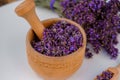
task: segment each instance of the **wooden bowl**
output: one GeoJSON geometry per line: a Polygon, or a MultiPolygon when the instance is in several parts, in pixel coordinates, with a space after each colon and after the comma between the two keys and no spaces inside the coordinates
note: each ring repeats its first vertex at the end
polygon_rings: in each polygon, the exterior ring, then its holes
{"type": "Polygon", "coordinates": [[[52,24],[57,22],[61,20],[63,20],[67,21],[67,22],[72,24],[79,28],[81,33],[83,37],[83,46],[78,49],[78,50],[66,56],[58,57],[54,57],[48,56],[41,54],[34,49],[31,45],[31,41],[33,40],[34,36],[33,30],[31,28],[29,31],[27,35],[26,44],[26,49],[27,53],[28,61],[30,65],[35,72],[46,80],[64,80],[71,76],[73,73],[79,69],[83,61],[84,57],[85,50],[86,46],[86,35],[82,27],[78,24],[70,20],[62,18],[53,18],[55,19],[50,19],[43,21],[42,22],[45,27],[49,27],[52,24]]]}

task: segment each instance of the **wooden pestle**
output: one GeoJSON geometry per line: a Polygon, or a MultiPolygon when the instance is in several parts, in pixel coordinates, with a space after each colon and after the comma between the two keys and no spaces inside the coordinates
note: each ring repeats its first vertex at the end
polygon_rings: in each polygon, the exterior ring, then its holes
{"type": "Polygon", "coordinates": [[[16,7],[15,11],[17,15],[22,17],[27,20],[30,25],[31,25],[32,29],[35,33],[39,39],[42,39],[43,32],[45,27],[43,25],[37,16],[35,10],[35,5],[34,0],[26,0],[18,6],[16,7]]]}

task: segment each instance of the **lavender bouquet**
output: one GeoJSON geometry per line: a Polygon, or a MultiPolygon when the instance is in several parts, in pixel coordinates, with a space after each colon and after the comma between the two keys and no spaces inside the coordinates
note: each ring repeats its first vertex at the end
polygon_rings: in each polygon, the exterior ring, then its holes
{"type": "Polygon", "coordinates": [[[91,53],[91,49],[94,50],[94,51],[97,55],[101,49],[104,49],[110,57],[116,59],[119,53],[118,49],[116,48],[115,47],[116,44],[118,44],[117,36],[120,31],[120,15],[118,13],[120,10],[120,1],[118,0],[108,0],[110,1],[102,0],[35,0],[36,4],[39,6],[45,7],[54,11],[55,13],[56,11],[59,15],[72,20],[76,22],[81,25],[84,29],[87,35],[87,42],[91,44],[92,46],[92,48],[88,49],[87,47],[85,56],[88,58],[91,58],[93,55],[93,53],[91,53]]]}

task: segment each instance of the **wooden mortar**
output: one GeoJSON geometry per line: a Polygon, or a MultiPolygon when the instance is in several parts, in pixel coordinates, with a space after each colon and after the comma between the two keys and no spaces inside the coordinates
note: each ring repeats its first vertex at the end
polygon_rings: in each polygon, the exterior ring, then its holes
{"type": "Polygon", "coordinates": [[[46,80],[64,80],[71,76],[73,73],[79,69],[83,61],[85,53],[86,43],[86,36],[84,31],[82,27],[78,24],[70,20],[61,18],[54,18],[56,19],[52,19],[46,20],[42,22],[45,27],[49,27],[52,24],[56,23],[57,21],[64,20],[74,25],[79,28],[81,33],[83,37],[83,46],[81,47],[76,51],[66,56],[58,57],[52,57],[44,55],[36,51],[31,45],[31,41],[32,41],[34,37],[34,33],[33,33],[32,29],[30,29],[27,35],[26,43],[26,47],[28,59],[28,61],[33,70],[39,75],[41,76],[46,80]]]}

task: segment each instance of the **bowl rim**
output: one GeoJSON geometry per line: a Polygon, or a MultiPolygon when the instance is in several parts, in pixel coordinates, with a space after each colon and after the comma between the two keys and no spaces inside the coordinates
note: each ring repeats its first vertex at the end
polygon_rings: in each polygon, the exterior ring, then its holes
{"type": "MultiPolygon", "coordinates": [[[[76,54],[77,52],[77,54],[81,52],[78,51],[80,51],[85,48],[86,48],[86,34],[84,30],[80,25],[73,21],[65,18],[50,18],[52,19],[43,20],[42,22],[44,26],[45,25],[45,27],[48,27],[44,24],[46,24],[49,20],[49,22],[53,23],[63,20],[68,22],[72,24],[73,25],[74,25],[79,28],[80,31],[83,37],[83,46],[78,49],[72,53],[67,55],[58,57],[57,55],[57,57],[53,56],[50,56],[44,55],[34,49],[31,44],[30,37],[30,33],[32,36],[33,37],[34,36],[32,28],[31,30],[30,28],[27,34],[26,41],[27,44],[32,50],[33,51],[38,54],[36,54],[36,55],[44,57],[49,59],[53,58],[51,59],[62,59],[67,57],[72,58],[72,56],[76,54]]],[[[83,52],[82,55],[84,54],[83,52]]],[[[51,24],[50,23],[50,25],[51,25],[51,24]]]]}

